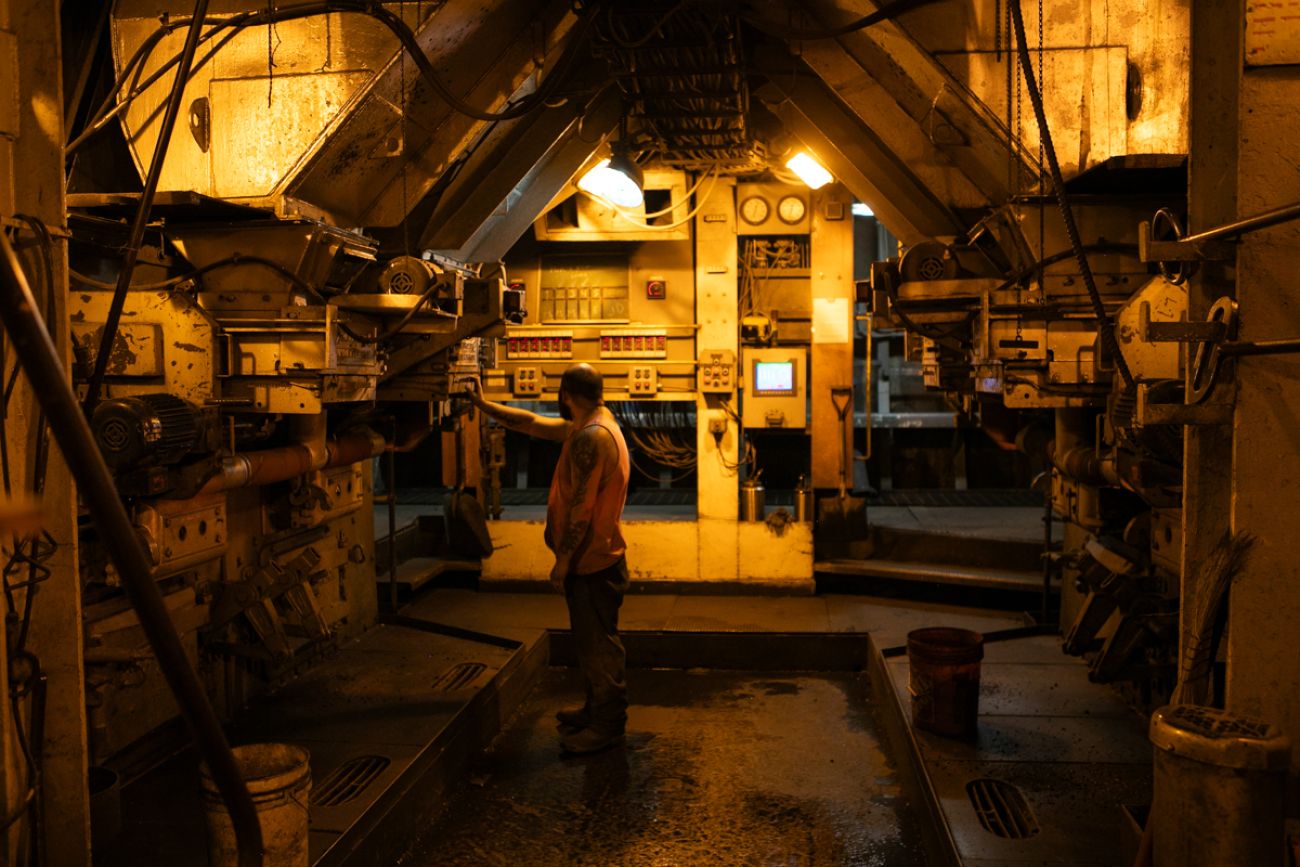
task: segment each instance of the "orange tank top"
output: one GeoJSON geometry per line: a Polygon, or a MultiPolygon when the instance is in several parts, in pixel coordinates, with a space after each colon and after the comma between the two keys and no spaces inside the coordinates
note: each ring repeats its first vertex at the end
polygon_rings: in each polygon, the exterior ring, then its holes
{"type": "MultiPolygon", "coordinates": [[[[604,428],[617,444],[618,462],[604,462],[601,469],[601,476],[590,496],[594,496],[590,528],[584,541],[572,556],[572,573],[580,575],[591,574],[615,565],[625,554],[626,545],[621,532],[620,523],[630,478],[630,460],[625,440],[610,411],[601,407],[586,426],[604,428]]],[[[568,526],[572,490],[570,449],[573,438],[579,432],[576,428],[563,444],[548,496],[546,543],[553,551],[568,526]]]]}

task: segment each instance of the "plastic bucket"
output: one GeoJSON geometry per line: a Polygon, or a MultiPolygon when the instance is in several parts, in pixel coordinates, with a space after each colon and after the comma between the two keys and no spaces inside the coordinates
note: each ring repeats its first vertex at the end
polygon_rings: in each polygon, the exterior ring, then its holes
{"type": "MultiPolygon", "coordinates": [[[[308,805],[311,782],[308,751],[295,746],[271,743],[243,746],[233,749],[236,761],[254,802],[262,829],[265,867],[308,867],[308,805]]],[[[238,862],[238,851],[232,822],[205,764],[201,769],[201,785],[209,836],[209,862],[212,867],[235,867],[238,862]]]]}
{"type": "Polygon", "coordinates": [[[977,726],[980,676],[980,663],[983,657],[983,636],[976,631],[947,627],[931,627],[911,631],[906,639],[910,673],[909,684],[913,724],[918,728],[953,737],[973,736],[977,726]]]}

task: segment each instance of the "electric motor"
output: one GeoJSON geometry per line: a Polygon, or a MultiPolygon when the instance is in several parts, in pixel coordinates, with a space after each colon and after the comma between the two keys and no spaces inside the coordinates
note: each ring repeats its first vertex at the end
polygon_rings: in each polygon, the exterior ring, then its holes
{"type": "Polygon", "coordinates": [[[201,429],[200,411],[185,400],[166,393],[159,393],[102,400],[93,412],[92,426],[97,444],[111,469],[175,463],[194,451],[199,444],[201,429]]]}

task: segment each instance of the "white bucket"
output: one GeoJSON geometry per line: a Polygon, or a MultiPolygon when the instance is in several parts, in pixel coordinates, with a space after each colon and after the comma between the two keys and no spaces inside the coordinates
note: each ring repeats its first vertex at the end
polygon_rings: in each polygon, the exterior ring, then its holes
{"type": "MultiPolygon", "coordinates": [[[[295,746],[271,743],[234,747],[235,760],[248,788],[258,814],[262,830],[265,867],[308,867],[308,805],[311,781],[308,751],[295,746]]],[[[238,851],[232,822],[205,763],[201,768],[201,783],[209,836],[209,862],[212,867],[237,867],[238,851]]]]}

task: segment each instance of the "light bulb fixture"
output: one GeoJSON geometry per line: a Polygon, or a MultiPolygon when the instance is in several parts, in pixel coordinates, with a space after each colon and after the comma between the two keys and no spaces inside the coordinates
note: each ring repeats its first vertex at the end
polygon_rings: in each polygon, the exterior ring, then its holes
{"type": "Polygon", "coordinates": [[[624,150],[616,145],[611,157],[602,160],[584,174],[577,183],[578,189],[605,200],[619,207],[630,208],[642,206],[644,200],[642,171],[624,150]]]}
{"type": "Polygon", "coordinates": [[[819,189],[835,180],[830,172],[806,151],[801,150],[794,153],[785,163],[786,167],[796,174],[805,185],[814,190],[819,189]]]}

